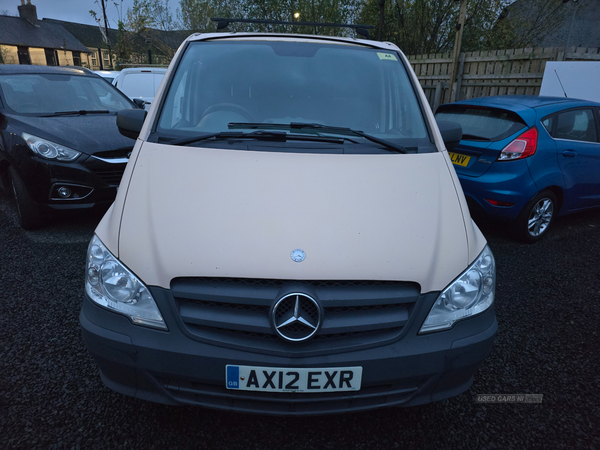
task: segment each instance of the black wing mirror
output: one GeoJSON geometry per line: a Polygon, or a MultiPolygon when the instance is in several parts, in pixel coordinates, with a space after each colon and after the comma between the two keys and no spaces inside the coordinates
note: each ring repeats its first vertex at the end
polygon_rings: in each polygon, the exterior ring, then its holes
{"type": "Polygon", "coordinates": [[[451,121],[436,121],[442,137],[448,151],[452,150],[453,148],[457,146],[462,138],[462,127],[459,123],[451,121]]]}
{"type": "Polygon", "coordinates": [[[122,110],[117,113],[117,125],[121,134],[132,139],[137,139],[141,130],[148,111],[141,109],[125,109],[127,110],[122,110]]]}
{"type": "Polygon", "coordinates": [[[145,105],[150,103],[140,98],[135,98],[131,101],[133,101],[133,103],[141,109],[145,109],[145,105]]]}

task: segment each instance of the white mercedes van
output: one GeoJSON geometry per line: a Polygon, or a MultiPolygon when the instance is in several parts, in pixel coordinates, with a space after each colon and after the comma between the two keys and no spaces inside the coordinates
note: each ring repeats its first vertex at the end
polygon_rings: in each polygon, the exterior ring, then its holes
{"type": "Polygon", "coordinates": [[[129,68],[116,72],[116,76],[112,79],[112,84],[116,87],[133,101],[139,99],[143,101],[146,107],[151,104],[163,78],[166,72],[166,68],[146,67],[129,68]]]}
{"type": "Polygon", "coordinates": [[[446,148],[460,141],[461,129],[451,123],[437,125],[416,77],[403,53],[393,44],[362,39],[286,34],[215,33],[193,35],[182,44],[163,80],[150,110],[120,111],[117,121],[122,133],[137,139],[114,203],[97,228],[87,253],[85,293],[80,319],[86,345],[98,363],[103,381],[112,390],[131,396],[172,405],[198,405],[227,410],[285,415],[325,414],[396,405],[416,405],[448,398],[469,389],[475,371],[491,350],[497,327],[494,310],[495,260],[481,233],[472,221],[446,148]]]}

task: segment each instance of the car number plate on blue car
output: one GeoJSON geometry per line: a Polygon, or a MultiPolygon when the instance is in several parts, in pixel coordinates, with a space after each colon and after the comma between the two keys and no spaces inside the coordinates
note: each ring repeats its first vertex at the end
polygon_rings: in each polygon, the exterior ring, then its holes
{"type": "Polygon", "coordinates": [[[356,391],[360,390],[362,378],[362,367],[309,368],[281,368],[248,366],[226,365],[226,389],[277,392],[300,392],[309,393],[333,391],[356,391]]]}
{"type": "Polygon", "coordinates": [[[465,167],[469,164],[470,156],[460,154],[451,152],[448,152],[453,164],[465,167]]]}

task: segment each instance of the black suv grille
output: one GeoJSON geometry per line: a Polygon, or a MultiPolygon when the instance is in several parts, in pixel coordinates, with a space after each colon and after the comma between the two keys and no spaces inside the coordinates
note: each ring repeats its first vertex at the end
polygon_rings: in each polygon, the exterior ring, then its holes
{"type": "Polygon", "coordinates": [[[110,151],[98,152],[89,157],[84,163],[87,168],[98,176],[107,184],[112,187],[117,187],[120,183],[132,148],[128,147],[110,151]]]}
{"type": "Polygon", "coordinates": [[[119,185],[123,175],[125,166],[124,165],[122,169],[116,170],[95,170],[94,172],[104,180],[108,184],[112,186],[117,186],[119,185]]]}
{"type": "Polygon", "coordinates": [[[321,280],[311,281],[220,278],[173,279],[171,290],[180,317],[186,329],[195,337],[256,350],[305,354],[343,348],[352,348],[369,345],[395,338],[400,334],[407,323],[419,296],[419,286],[415,283],[380,281],[325,281],[321,280]],[[306,293],[319,302],[323,311],[322,327],[310,340],[299,343],[288,342],[279,337],[272,328],[270,316],[273,305],[283,296],[293,292],[306,293]]]}

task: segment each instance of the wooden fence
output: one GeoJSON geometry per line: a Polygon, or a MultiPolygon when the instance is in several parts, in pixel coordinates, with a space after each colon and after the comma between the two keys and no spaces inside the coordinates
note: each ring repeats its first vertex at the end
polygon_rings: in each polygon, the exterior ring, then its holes
{"type": "Polygon", "coordinates": [[[494,95],[539,95],[546,61],[600,61],[600,48],[592,48],[572,47],[565,50],[565,47],[551,48],[530,48],[473,52],[461,53],[457,78],[455,82],[453,100],[450,97],[450,75],[453,61],[451,53],[409,56],[408,58],[423,88],[433,110],[440,104],[452,101],[494,95]]]}

